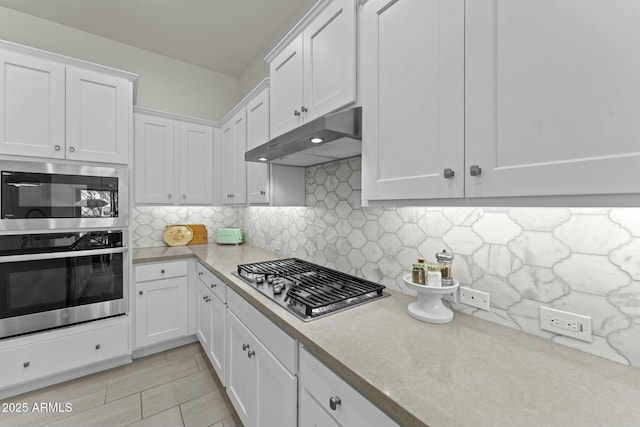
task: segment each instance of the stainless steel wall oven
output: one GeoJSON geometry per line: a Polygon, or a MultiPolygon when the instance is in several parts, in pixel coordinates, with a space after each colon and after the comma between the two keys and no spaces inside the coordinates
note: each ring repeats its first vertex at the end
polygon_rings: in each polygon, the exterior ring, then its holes
{"type": "Polygon", "coordinates": [[[126,167],[104,167],[12,161],[0,161],[0,230],[32,230],[124,227],[128,224],[128,173],[126,167]]]}
{"type": "Polygon", "coordinates": [[[126,243],[127,239],[126,232],[113,230],[106,231],[64,232],[38,234],[0,235],[0,339],[37,331],[125,314],[128,310],[128,284],[129,272],[126,243]]]}

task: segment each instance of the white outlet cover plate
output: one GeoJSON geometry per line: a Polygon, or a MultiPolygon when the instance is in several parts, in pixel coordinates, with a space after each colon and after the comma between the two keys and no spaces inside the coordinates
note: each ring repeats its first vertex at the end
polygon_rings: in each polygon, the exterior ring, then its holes
{"type": "Polygon", "coordinates": [[[466,287],[460,286],[459,291],[459,302],[463,304],[469,305],[486,311],[490,311],[490,294],[488,293],[476,290],[466,287]]]}
{"type": "Polygon", "coordinates": [[[539,314],[540,316],[540,328],[558,334],[563,335],[580,340],[588,342],[592,342],[592,326],[591,317],[564,311],[555,309],[548,307],[540,306],[539,314]]]}

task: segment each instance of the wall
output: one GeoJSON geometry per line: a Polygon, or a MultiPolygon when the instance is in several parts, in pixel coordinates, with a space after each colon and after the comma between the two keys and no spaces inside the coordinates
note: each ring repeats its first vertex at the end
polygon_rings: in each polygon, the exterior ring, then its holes
{"type": "Polygon", "coordinates": [[[404,284],[402,279],[419,252],[432,261],[435,253],[445,248],[455,254],[453,276],[464,285],[491,293],[491,311],[487,312],[455,303],[453,308],[462,312],[624,364],[640,367],[640,208],[507,208],[437,207],[361,208],[361,165],[359,157],[306,168],[306,207],[284,208],[258,207],[228,208],[177,208],[139,207],[134,210],[132,228],[135,246],[162,246],[162,230],[167,223],[207,223],[211,240],[219,226],[244,226],[246,243],[272,250],[281,246],[281,254],[305,259],[378,282],[398,291],[413,294],[404,284]],[[538,308],[542,305],[592,316],[593,344],[555,335],[539,329],[538,308]]]}
{"type": "Polygon", "coordinates": [[[184,207],[162,206],[139,206],[133,209],[130,230],[134,247],[149,247],[166,246],[162,239],[164,228],[167,224],[204,224],[207,228],[209,242],[215,242],[216,230],[220,227],[238,227],[236,208],[210,207],[184,207]]]}
{"type": "Polygon", "coordinates": [[[240,99],[239,79],[189,64],[85,32],[6,8],[0,7],[0,39],[6,40],[111,67],[139,74],[137,101],[137,105],[153,109],[216,121],[220,120],[240,99]]]}
{"type": "Polygon", "coordinates": [[[404,286],[402,278],[420,252],[430,261],[443,247],[455,254],[453,276],[463,284],[491,293],[491,313],[456,304],[454,309],[618,362],[640,367],[640,209],[580,208],[433,208],[411,207],[389,208],[360,208],[360,158],[354,158],[307,168],[306,173],[307,208],[279,208],[251,207],[238,210],[238,221],[245,229],[245,239],[249,244],[273,249],[273,242],[282,243],[282,254],[301,258],[364,277],[405,293],[413,293],[404,286]],[[540,304],[592,316],[594,337],[592,344],[551,334],[538,328],[538,308],[540,304]]]}

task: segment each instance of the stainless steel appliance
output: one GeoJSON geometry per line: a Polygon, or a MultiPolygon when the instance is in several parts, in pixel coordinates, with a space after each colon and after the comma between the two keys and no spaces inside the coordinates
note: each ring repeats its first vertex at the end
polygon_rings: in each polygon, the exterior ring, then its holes
{"type": "Polygon", "coordinates": [[[238,265],[236,275],[268,297],[305,321],[309,321],[358,305],[385,297],[390,295],[384,291],[385,286],[360,278],[295,258],[290,258],[270,261],[238,265]]]}
{"type": "Polygon", "coordinates": [[[264,162],[274,164],[296,166],[309,166],[327,162],[361,155],[362,149],[362,135],[361,131],[362,123],[362,107],[355,107],[338,112],[326,115],[305,123],[245,153],[245,160],[252,162],[264,162]]]}
{"type": "Polygon", "coordinates": [[[12,161],[1,161],[0,166],[0,230],[32,230],[123,227],[128,226],[128,184],[126,167],[103,167],[12,161]]]}
{"type": "Polygon", "coordinates": [[[40,234],[0,235],[0,339],[27,333],[124,314],[128,311],[128,263],[126,255],[126,233],[122,231],[93,231],[89,232],[63,232],[40,234]]]}

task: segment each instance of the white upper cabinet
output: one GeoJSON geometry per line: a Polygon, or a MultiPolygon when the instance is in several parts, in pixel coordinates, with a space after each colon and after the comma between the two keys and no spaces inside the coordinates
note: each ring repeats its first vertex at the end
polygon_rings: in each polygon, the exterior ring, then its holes
{"type": "MultiPolygon", "coordinates": [[[[247,135],[247,150],[250,150],[269,141],[269,89],[268,87],[263,90],[247,103],[246,109],[247,135]]],[[[265,204],[269,202],[269,165],[265,163],[246,162],[247,171],[248,199],[249,204],[265,204]]]]}
{"type": "Polygon", "coordinates": [[[128,163],[133,97],[132,81],[136,75],[106,69],[98,66],[8,43],[0,45],[0,154],[124,164],[128,163]]]}
{"type": "Polygon", "coordinates": [[[178,122],[178,141],[177,146],[180,163],[180,202],[184,204],[213,204],[213,127],[187,122],[178,122]]]}
{"type": "Polygon", "coordinates": [[[640,44],[640,13],[635,0],[623,0],[612,2],[589,0],[577,2],[542,0],[533,1],[473,0],[466,4],[466,149],[467,167],[478,166],[482,174],[467,177],[466,196],[472,197],[626,193],[640,193],[640,112],[637,101],[640,97],[640,56],[632,54],[640,44]]]}
{"type": "Polygon", "coordinates": [[[442,199],[466,197],[474,203],[503,204],[504,198],[529,197],[516,203],[561,205],[577,203],[584,205],[630,204],[629,194],[640,195],[640,180],[635,178],[640,167],[640,114],[636,100],[640,98],[640,57],[628,54],[640,44],[637,2],[624,0],[611,3],[595,0],[580,1],[438,0],[370,0],[363,6],[362,31],[363,97],[363,202],[403,201],[443,203],[442,199]]]}
{"type": "Polygon", "coordinates": [[[159,203],[164,204],[173,203],[175,196],[174,184],[175,180],[174,129],[174,121],[168,118],[136,113],[135,118],[134,168],[135,176],[135,203],[159,203]]]}
{"type": "Polygon", "coordinates": [[[313,19],[303,32],[304,78],[304,85],[302,111],[304,121],[311,120],[355,101],[356,96],[356,7],[353,0],[334,0],[313,19]]]}
{"type": "Polygon", "coordinates": [[[157,204],[212,205],[214,200],[214,139],[212,126],[192,122],[164,113],[154,113],[148,110],[143,113],[138,110],[135,114],[135,141],[134,145],[135,165],[135,203],[157,204]]]}
{"type": "Polygon", "coordinates": [[[303,96],[303,78],[302,35],[299,35],[270,62],[271,102],[270,120],[271,126],[271,134],[275,137],[302,124],[301,107],[304,101],[303,96]]]}
{"type": "Polygon", "coordinates": [[[293,30],[294,38],[285,40],[271,52],[267,58],[270,66],[271,94],[271,134],[272,138],[296,127],[305,121],[311,120],[356,101],[356,2],[352,0],[332,0],[319,2],[293,30]]]}
{"type": "Polygon", "coordinates": [[[222,199],[222,204],[245,204],[247,201],[246,189],[247,191],[246,164],[244,157],[247,147],[246,109],[242,108],[223,125],[222,130],[223,135],[222,148],[222,172],[223,176],[222,199]]]}
{"type": "Polygon", "coordinates": [[[129,94],[129,82],[120,78],[74,67],[66,67],[66,88],[67,92],[66,109],[66,158],[73,160],[97,161],[113,163],[127,163],[128,159],[130,123],[132,108],[132,100],[129,94]]]}
{"type": "Polygon", "coordinates": [[[363,112],[363,198],[369,200],[413,199],[462,197],[464,189],[464,0],[433,0],[371,0],[364,7],[362,20],[363,112]]]}
{"type": "Polygon", "coordinates": [[[6,154],[58,158],[65,158],[65,68],[64,64],[22,54],[0,50],[0,152],[6,154]]]}

